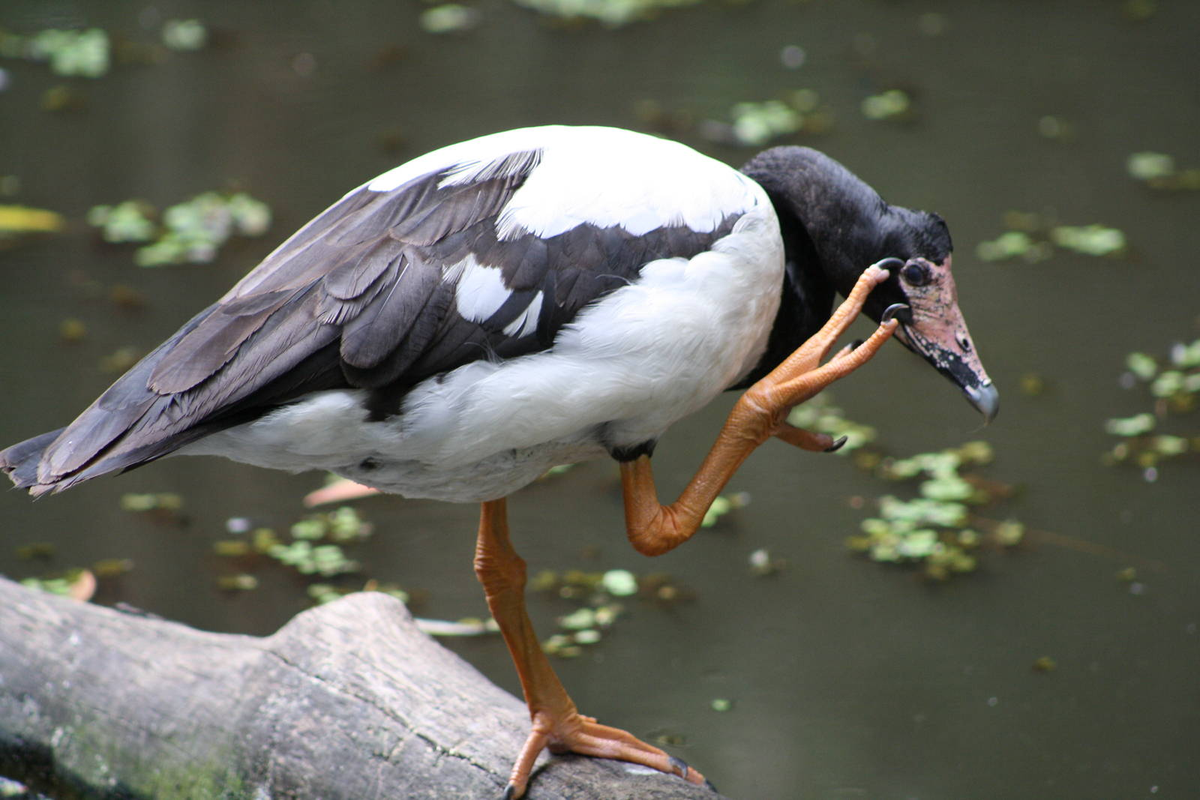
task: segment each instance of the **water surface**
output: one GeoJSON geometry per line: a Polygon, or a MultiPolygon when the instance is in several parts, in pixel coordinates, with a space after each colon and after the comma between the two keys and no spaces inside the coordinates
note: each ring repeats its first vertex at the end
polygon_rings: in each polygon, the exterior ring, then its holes
{"type": "MultiPolygon", "coordinates": [[[[1125,353],[1196,338],[1199,290],[1193,242],[1200,195],[1153,195],[1125,175],[1128,154],[1153,149],[1200,166],[1199,5],[1166,3],[1146,22],[1130,22],[1118,3],[770,2],[700,5],[629,27],[559,26],[500,0],[477,3],[481,25],[459,36],[434,37],[419,30],[417,2],[145,3],[9,0],[0,11],[0,26],[25,32],[52,25],[95,25],[145,41],[156,18],[200,16],[221,34],[221,46],[82,82],[87,109],[57,115],[37,110],[39,93],[61,81],[42,67],[5,61],[10,86],[0,94],[0,173],[21,176],[20,202],[59,210],[73,221],[69,233],[0,254],[4,272],[0,321],[0,441],[6,444],[66,423],[112,380],[95,365],[120,345],[148,350],[230,285],[288,233],[359,182],[432,147],[498,129],[548,122],[597,123],[647,129],[646,102],[699,119],[725,119],[732,103],[815,88],[836,116],[829,134],[789,138],[835,155],[896,203],[942,212],[955,235],[961,304],[1004,403],[1000,418],[987,430],[950,385],[896,346],[834,392],[851,417],[875,425],[887,450],[904,455],[986,437],[998,456],[988,475],[1023,487],[998,513],[1087,546],[1065,547],[1035,535],[1017,553],[985,553],[979,572],[942,586],[850,556],[842,541],[862,517],[845,500],[889,490],[845,461],[769,444],[751,458],[731,485],[754,498],[729,523],[650,563],[625,544],[615,466],[596,462],[520,493],[510,503],[515,541],[532,568],[668,570],[696,596],[667,608],[637,603],[601,645],[558,667],[581,709],[641,735],[682,736],[679,752],[734,798],[1192,797],[1199,793],[1200,620],[1194,462],[1168,465],[1154,483],[1101,465],[1105,419],[1142,410],[1143,400],[1117,385],[1125,353]],[[231,246],[213,266],[141,270],[82,230],[89,206],[138,196],[162,206],[233,182],[270,203],[277,219],[268,237],[231,246]],[[1062,222],[1119,226],[1133,243],[1128,259],[1060,255],[1039,265],[981,263],[974,245],[997,235],[1008,209],[1054,213],[1062,222]],[[899,85],[913,94],[919,113],[907,125],[870,122],[858,110],[864,96],[899,85]],[[131,285],[149,299],[141,311],[117,310],[95,286],[131,285]],[[782,574],[760,579],[744,565],[763,546],[790,563],[782,574]],[[1050,114],[1069,122],[1075,135],[1064,141],[1039,136],[1038,120],[1050,114]],[[64,345],[57,328],[67,316],[86,322],[86,341],[64,345]],[[1024,373],[1041,375],[1047,391],[1027,398],[1016,387],[1024,373]],[[805,49],[804,66],[787,70],[779,54],[789,44],[805,49]],[[929,12],[943,15],[941,36],[920,32],[929,12]],[[1115,573],[1136,565],[1138,594],[1115,573]],[[1050,655],[1058,668],[1042,675],[1031,664],[1050,655]],[[730,712],[713,712],[713,698],[733,700],[730,712]]],[[[285,527],[318,477],[282,475],[208,459],[175,459],[34,504],[15,493],[0,494],[0,571],[22,577],[42,568],[15,558],[15,545],[45,540],[58,546],[53,568],[130,557],[137,567],[100,593],[206,629],[267,634],[307,605],[300,583],[279,570],[262,570],[260,590],[232,597],[214,587],[221,564],[211,551],[230,515],[285,527]],[[188,525],[169,527],[119,510],[121,494],[171,490],[185,495],[188,525]]],[[[419,613],[448,619],[485,610],[470,568],[476,508],[378,498],[361,505],[381,533],[358,552],[372,575],[429,593],[419,613]]],[[[731,402],[729,398],[671,430],[654,457],[663,496],[679,489],[699,463],[731,402]]],[[[502,687],[518,690],[503,642],[487,638],[453,645],[502,687]]],[[[751,151],[707,143],[692,126],[675,135],[735,165],[751,151]]],[[[530,610],[544,633],[564,607],[538,597],[530,610]]]]}

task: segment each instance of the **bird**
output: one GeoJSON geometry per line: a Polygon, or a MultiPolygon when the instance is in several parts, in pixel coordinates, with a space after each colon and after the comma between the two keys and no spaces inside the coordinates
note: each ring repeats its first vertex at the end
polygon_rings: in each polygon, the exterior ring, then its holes
{"type": "Polygon", "coordinates": [[[774,437],[808,451],[834,451],[843,441],[789,425],[788,411],[867,362],[892,335],[954,384],[989,422],[998,411],[998,392],[984,369],[959,309],[948,226],[939,215],[892,205],[835,159],[800,145],[768,148],[737,170],[681,143],[616,127],[548,125],[489,134],[431,151],[358,186],[287,239],[227,292],[129,370],[69,425],[0,450],[0,470],[35,497],[171,455],[214,455],[283,471],[327,470],[386,493],[481,505],[473,567],[513,659],[530,713],[530,732],[502,792],[505,799],[523,797],[539,754],[569,752],[635,762],[704,785],[703,775],[671,754],[579,712],[540,647],[524,605],[525,564],[511,543],[506,498],[558,464],[612,458],[621,474],[627,539],[643,555],[666,553],[692,536],[712,501],[754,449],[774,437]],[[741,392],[707,456],[676,502],[660,504],[650,465],[663,432],[730,389],[741,392]],[[878,324],[868,339],[833,350],[839,337],[860,312],[878,324]]]}

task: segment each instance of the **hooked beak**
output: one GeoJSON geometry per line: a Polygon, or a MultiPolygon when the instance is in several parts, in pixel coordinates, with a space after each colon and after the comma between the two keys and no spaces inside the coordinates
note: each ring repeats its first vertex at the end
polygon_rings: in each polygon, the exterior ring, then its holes
{"type": "Polygon", "coordinates": [[[924,286],[907,288],[911,308],[896,315],[901,320],[894,336],[904,345],[919,355],[958,386],[972,405],[983,415],[988,424],[994,419],[999,410],[999,393],[988,376],[976,352],[957,302],[956,288],[950,270],[950,257],[943,265],[924,263],[937,273],[937,279],[924,286]]]}

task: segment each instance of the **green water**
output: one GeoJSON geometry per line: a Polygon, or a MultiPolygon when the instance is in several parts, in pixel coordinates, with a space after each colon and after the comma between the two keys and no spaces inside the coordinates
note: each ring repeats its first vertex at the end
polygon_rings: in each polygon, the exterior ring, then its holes
{"type": "MultiPolygon", "coordinates": [[[[418,28],[419,3],[59,2],[8,0],[0,10],[0,26],[19,31],[86,23],[148,41],[161,18],[201,16],[220,36],[210,49],[71,83],[87,97],[85,109],[54,114],[37,109],[42,91],[62,82],[44,67],[1,59],[9,84],[0,94],[0,173],[20,176],[19,202],[60,211],[71,221],[68,233],[1,253],[0,442],[7,444],[65,423],[109,383],[96,362],[125,344],[147,350],[221,293],[283,237],[353,186],[413,155],[482,132],[545,122],[598,123],[645,129],[647,103],[698,119],[726,119],[731,104],[815,88],[835,118],[829,133],[792,137],[838,157],[895,203],[940,211],[954,232],[960,300],[980,352],[1003,397],[1001,415],[987,430],[953,388],[897,346],[835,390],[850,417],[875,425],[887,450],[906,455],[985,437],[997,453],[988,475],[1021,488],[1000,510],[1037,530],[1017,552],[984,552],[979,572],[941,586],[849,555],[843,542],[863,517],[846,500],[894,490],[840,460],[769,444],[751,458],[730,487],[753,497],[727,524],[650,563],[625,544],[614,465],[593,463],[520,493],[510,503],[514,539],[532,568],[666,570],[695,597],[666,607],[636,602],[604,642],[559,667],[581,710],[645,736],[682,736],[678,752],[731,796],[745,798],[1185,798],[1200,795],[1200,603],[1194,461],[1164,465],[1156,481],[1101,465],[1105,419],[1145,410],[1143,396],[1118,386],[1126,353],[1196,338],[1200,295],[1193,243],[1200,193],[1153,194],[1125,174],[1128,154],[1151,149],[1200,167],[1199,4],[1165,3],[1145,22],[1129,21],[1120,2],[758,2],[685,8],[624,29],[556,25],[501,0],[477,3],[479,26],[460,35],[435,37],[418,28]],[[277,220],[269,236],[231,246],[213,266],[139,270],[128,253],[100,246],[81,221],[90,205],[138,196],[161,206],[234,182],[272,205],[277,220]],[[1041,264],[980,262],[974,247],[1003,231],[1001,215],[1011,209],[1050,213],[1066,224],[1104,223],[1127,233],[1128,258],[1098,259],[1062,253],[1041,264]],[[858,110],[863,97],[899,86],[917,106],[909,123],[871,122],[858,110]],[[97,287],[127,284],[148,298],[143,310],[118,310],[97,287]],[[764,546],[789,566],[767,579],[749,573],[748,554],[764,546]],[[64,345],[57,332],[65,317],[84,321],[86,340],[64,345]],[[1071,137],[1050,140],[1037,130],[1046,115],[1070,124],[1071,137]],[[785,69],[779,55],[788,44],[804,48],[804,65],[785,69]],[[1026,397],[1017,386],[1029,372],[1045,380],[1045,392],[1026,397]],[[1047,674],[1031,668],[1044,655],[1058,666],[1047,674]],[[1130,565],[1138,570],[1134,585],[1115,576],[1130,565]],[[729,712],[712,711],[714,698],[732,700],[729,712]]],[[[175,459],[36,503],[13,492],[0,494],[0,571],[16,577],[117,556],[135,561],[133,572],[101,585],[100,602],[121,600],[206,629],[266,634],[306,605],[302,582],[277,569],[261,569],[259,590],[231,597],[215,588],[214,575],[230,571],[211,551],[231,515],[285,527],[318,481],[206,459],[175,459]],[[171,490],[185,496],[187,525],[164,526],[120,510],[121,494],[171,490]],[[13,548],[31,541],[54,542],[58,555],[46,566],[17,559],[13,548]]],[[[379,533],[356,553],[373,576],[427,592],[419,614],[449,619],[485,610],[470,567],[476,508],[381,498],[361,503],[379,533]]],[[[654,457],[663,494],[680,489],[708,449],[730,399],[674,428],[654,457]]],[[[518,689],[503,643],[489,639],[457,642],[453,647],[509,691],[518,689]]],[[[687,125],[673,135],[734,164],[752,151],[712,144],[687,125]]],[[[530,610],[545,634],[566,606],[535,597],[530,610]]]]}

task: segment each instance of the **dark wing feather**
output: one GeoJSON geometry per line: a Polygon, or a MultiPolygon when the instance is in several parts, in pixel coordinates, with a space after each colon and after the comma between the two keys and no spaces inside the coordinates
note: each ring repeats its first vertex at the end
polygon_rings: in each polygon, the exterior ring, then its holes
{"type": "Polygon", "coordinates": [[[658,257],[693,257],[729,231],[738,215],[729,216],[715,231],[699,233],[678,225],[635,236],[620,228],[584,224],[544,240],[530,232],[500,240],[496,224],[507,203],[539,163],[538,151],[514,153],[474,172],[471,181],[447,182],[455,167],[425,175],[387,192],[363,188],[351,193],[292,236],[214,305],[202,312],[121,378],[63,432],[43,435],[0,452],[0,468],[34,494],[58,490],[103,473],[137,466],[214,432],[252,419],[315,390],[366,387],[372,419],[396,413],[405,394],[420,381],[481,358],[510,358],[549,347],[556,333],[585,306],[635,278],[644,263],[658,257]],[[468,320],[457,313],[452,269],[468,258],[499,271],[507,297],[486,319],[468,320]],[[526,313],[537,313],[537,326],[512,326],[526,313]]]}

